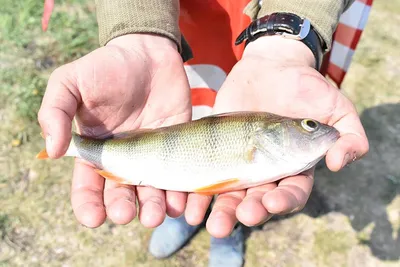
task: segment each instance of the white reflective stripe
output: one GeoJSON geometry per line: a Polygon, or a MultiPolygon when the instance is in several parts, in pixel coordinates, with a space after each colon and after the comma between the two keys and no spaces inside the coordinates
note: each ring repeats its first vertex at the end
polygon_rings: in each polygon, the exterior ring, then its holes
{"type": "Polygon", "coordinates": [[[339,67],[345,71],[347,71],[350,65],[351,61],[352,58],[354,54],[354,50],[350,49],[350,48],[339,43],[335,41],[333,43],[330,60],[331,62],[339,67]]]}
{"type": "Polygon", "coordinates": [[[207,64],[197,64],[193,65],[184,65],[185,69],[189,82],[190,88],[209,88],[218,91],[225,80],[227,75],[221,68],[215,65],[207,64]]]}
{"type": "Polygon", "coordinates": [[[193,106],[192,109],[192,120],[196,120],[201,118],[207,116],[211,115],[212,111],[212,108],[208,106],[200,105],[198,106],[193,106]]]}
{"type": "Polygon", "coordinates": [[[341,16],[339,22],[353,28],[362,30],[364,29],[368,19],[369,14],[371,7],[361,2],[357,1],[355,1],[341,16]]]}

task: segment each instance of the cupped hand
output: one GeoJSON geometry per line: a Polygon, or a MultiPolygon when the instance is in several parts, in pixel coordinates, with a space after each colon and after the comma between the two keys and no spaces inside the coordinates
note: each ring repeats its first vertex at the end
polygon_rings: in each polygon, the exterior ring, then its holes
{"type": "MultiPolygon", "coordinates": [[[[369,148],[368,141],[356,110],[350,100],[345,97],[342,92],[330,84],[320,73],[313,69],[314,59],[310,50],[303,43],[293,40],[289,40],[278,37],[262,37],[248,45],[241,60],[235,65],[218,93],[213,112],[218,113],[234,111],[265,111],[291,117],[308,117],[333,126],[341,133],[341,137],[328,152],[326,156],[327,167],[332,171],[338,171],[347,164],[365,155],[369,148]]],[[[226,193],[218,195],[206,224],[208,232],[215,237],[223,237],[228,236],[238,221],[248,226],[254,226],[266,221],[276,214],[281,215],[301,210],[305,205],[312,190],[314,171],[312,169],[299,175],[282,179],[276,182],[244,190],[226,193]]],[[[201,222],[212,198],[194,194],[189,194],[185,215],[189,224],[197,224],[201,222]],[[202,209],[194,209],[196,203],[200,203],[202,209]]]]}
{"type": "MultiPolygon", "coordinates": [[[[180,56],[174,43],[167,38],[143,34],[134,34],[115,38],[106,45],[75,61],[60,67],[51,74],[39,113],[39,121],[46,138],[46,148],[50,158],[60,158],[65,152],[71,138],[72,122],[75,116],[75,124],[78,132],[84,135],[94,137],[105,137],[117,132],[142,128],[153,128],[187,121],[191,119],[191,106],[190,89],[180,56]]],[[[178,216],[184,211],[187,195],[183,193],[163,191],[148,187],[139,187],[120,185],[98,175],[90,166],[76,159],[73,175],[71,198],[73,210],[78,221],[88,227],[99,227],[108,216],[115,224],[127,224],[137,216],[136,198],[139,204],[139,219],[145,227],[155,227],[162,223],[166,214],[174,217],[178,216]]]]}

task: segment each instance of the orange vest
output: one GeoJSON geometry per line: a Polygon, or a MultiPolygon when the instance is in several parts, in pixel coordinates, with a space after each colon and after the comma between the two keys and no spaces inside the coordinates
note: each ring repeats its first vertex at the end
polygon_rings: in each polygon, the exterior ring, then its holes
{"type": "MultiPolygon", "coordinates": [[[[241,31],[247,27],[251,20],[243,11],[250,0],[180,0],[181,9],[180,16],[180,28],[192,49],[194,58],[185,63],[185,68],[192,91],[193,120],[210,114],[218,91],[230,70],[241,57],[244,49],[244,44],[235,47],[234,41],[241,31]]],[[[340,87],[351,61],[354,52],[366,23],[373,0],[356,0],[348,10],[341,16],[338,27],[333,37],[332,51],[325,56],[321,69],[321,73],[329,77],[340,87]]]]}

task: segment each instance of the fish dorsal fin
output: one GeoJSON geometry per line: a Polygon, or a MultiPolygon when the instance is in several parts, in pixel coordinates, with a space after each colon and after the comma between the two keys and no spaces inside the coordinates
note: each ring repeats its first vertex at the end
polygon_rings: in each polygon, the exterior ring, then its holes
{"type": "Polygon", "coordinates": [[[156,130],[157,129],[162,129],[160,128],[141,128],[139,129],[131,130],[114,133],[100,138],[98,137],[84,136],[77,133],[73,132],[73,135],[86,139],[99,140],[104,141],[102,140],[119,139],[123,139],[138,136],[143,134],[152,132],[156,130]]]}
{"type": "Polygon", "coordinates": [[[207,116],[201,117],[204,118],[220,117],[231,116],[244,115],[249,114],[253,114],[256,112],[246,111],[236,111],[234,112],[228,112],[213,114],[207,116]]]}
{"type": "Polygon", "coordinates": [[[142,128],[138,129],[126,131],[115,133],[106,138],[107,139],[123,139],[140,136],[141,135],[152,132],[156,129],[153,128],[142,128]]]}

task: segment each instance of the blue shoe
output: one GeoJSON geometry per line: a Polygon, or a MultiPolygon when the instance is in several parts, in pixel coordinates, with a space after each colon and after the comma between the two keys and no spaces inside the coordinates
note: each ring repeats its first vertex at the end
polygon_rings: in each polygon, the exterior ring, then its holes
{"type": "Polygon", "coordinates": [[[209,267],[227,267],[225,266],[234,267],[239,267],[243,266],[244,260],[244,239],[243,226],[239,223],[235,228],[231,234],[231,235],[225,238],[217,238],[211,237],[211,242],[209,260],[209,267]]]}
{"type": "Polygon", "coordinates": [[[189,225],[186,221],[184,215],[177,218],[172,218],[167,216],[162,224],[156,228],[152,234],[149,246],[149,252],[155,257],[160,259],[165,258],[170,256],[176,252],[185,245],[188,240],[193,236],[202,225],[194,226],[189,225]]]}

